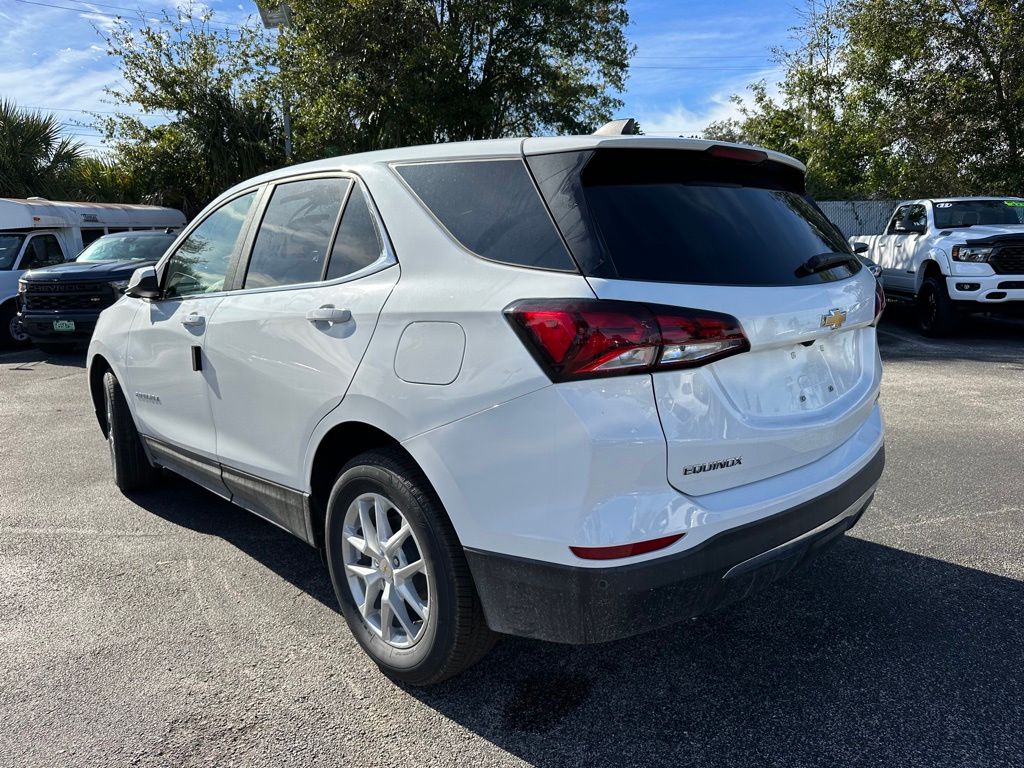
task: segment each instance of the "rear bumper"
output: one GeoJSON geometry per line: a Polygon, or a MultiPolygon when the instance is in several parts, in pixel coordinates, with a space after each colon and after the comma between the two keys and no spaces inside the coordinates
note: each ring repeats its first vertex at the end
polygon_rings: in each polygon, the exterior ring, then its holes
{"type": "Polygon", "coordinates": [[[810,558],[855,524],[870,502],[884,466],[884,447],[859,472],[834,489],[814,499],[762,519],[723,531],[678,554],[625,566],[605,568],[582,568],[469,549],[465,551],[490,628],[498,632],[556,642],[579,644],[616,640],[699,615],[768,585],[810,558]]]}

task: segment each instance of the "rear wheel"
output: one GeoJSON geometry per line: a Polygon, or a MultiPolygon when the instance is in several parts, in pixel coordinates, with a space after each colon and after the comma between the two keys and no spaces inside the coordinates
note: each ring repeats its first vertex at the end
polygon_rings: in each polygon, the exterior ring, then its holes
{"type": "Polygon", "coordinates": [[[28,336],[21,328],[14,302],[11,301],[0,307],[0,348],[15,348],[29,346],[30,340],[28,336]]]}
{"type": "Polygon", "coordinates": [[[426,686],[450,678],[478,662],[492,647],[496,637],[486,625],[462,549],[443,509],[422,473],[408,457],[396,450],[380,450],[363,454],[349,462],[338,477],[328,501],[325,542],[326,556],[334,589],[347,623],[359,644],[385,674],[403,683],[426,686]]]}
{"type": "Polygon", "coordinates": [[[128,492],[140,490],[153,486],[159,477],[159,470],[150,463],[144,449],[123,393],[114,374],[108,371],[103,378],[108,443],[110,452],[115,483],[122,492],[128,492]]]}
{"type": "Polygon", "coordinates": [[[925,278],[917,297],[917,308],[918,326],[921,333],[926,336],[937,337],[946,336],[952,333],[957,323],[957,314],[952,301],[949,297],[945,282],[943,278],[932,275],[925,278]]]}

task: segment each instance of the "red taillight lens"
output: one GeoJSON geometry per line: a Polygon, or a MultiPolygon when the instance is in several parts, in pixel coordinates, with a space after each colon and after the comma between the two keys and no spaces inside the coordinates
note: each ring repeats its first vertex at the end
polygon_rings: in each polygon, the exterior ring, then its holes
{"type": "Polygon", "coordinates": [[[583,559],[600,560],[616,559],[644,554],[664,548],[680,540],[686,533],[680,533],[655,539],[627,544],[602,547],[587,547],[569,546],[570,550],[578,557],[583,559]]]}
{"type": "Polygon", "coordinates": [[[873,325],[877,325],[886,306],[886,300],[883,288],[880,282],[876,281],[875,306],[873,325]]]}
{"type": "Polygon", "coordinates": [[[609,300],[556,299],[519,301],[507,308],[504,314],[553,381],[560,381],[701,365],[749,349],[749,344],[737,320],[729,315],[699,310],[609,300]]]}

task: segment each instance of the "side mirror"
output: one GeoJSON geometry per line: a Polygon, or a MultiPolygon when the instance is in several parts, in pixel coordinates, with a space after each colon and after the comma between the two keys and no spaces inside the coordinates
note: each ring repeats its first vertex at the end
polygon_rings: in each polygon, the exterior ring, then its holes
{"type": "Polygon", "coordinates": [[[861,254],[865,253],[869,251],[869,244],[862,242],[854,242],[852,245],[855,254],[861,254]]]}
{"type": "Polygon", "coordinates": [[[160,294],[159,283],[154,266],[139,268],[133,273],[125,290],[125,294],[131,297],[149,299],[158,298],[160,294]]]}

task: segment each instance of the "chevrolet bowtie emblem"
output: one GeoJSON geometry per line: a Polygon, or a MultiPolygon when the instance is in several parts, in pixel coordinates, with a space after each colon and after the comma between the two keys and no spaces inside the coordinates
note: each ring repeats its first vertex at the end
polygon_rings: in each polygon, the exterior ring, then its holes
{"type": "Polygon", "coordinates": [[[821,316],[820,327],[827,327],[833,330],[838,330],[844,323],[847,317],[847,313],[837,308],[833,308],[826,314],[821,316]]]}

